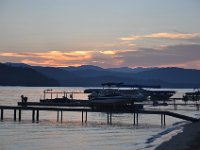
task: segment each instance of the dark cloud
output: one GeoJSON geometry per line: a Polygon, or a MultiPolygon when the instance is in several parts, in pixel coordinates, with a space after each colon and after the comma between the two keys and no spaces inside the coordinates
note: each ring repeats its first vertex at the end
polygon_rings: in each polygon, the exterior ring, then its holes
{"type": "Polygon", "coordinates": [[[127,66],[154,66],[169,65],[185,63],[189,62],[196,61],[200,60],[200,45],[177,45],[173,46],[170,46],[158,49],[148,48],[141,48],[136,52],[128,52],[123,54],[124,56],[124,65],[127,66]]]}

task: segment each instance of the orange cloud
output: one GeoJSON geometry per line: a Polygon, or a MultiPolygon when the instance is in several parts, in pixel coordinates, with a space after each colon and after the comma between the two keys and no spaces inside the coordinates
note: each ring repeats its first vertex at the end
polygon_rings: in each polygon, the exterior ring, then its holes
{"type": "Polygon", "coordinates": [[[91,58],[91,56],[90,52],[84,52],[80,53],[80,51],[70,52],[53,51],[48,51],[50,52],[38,53],[33,53],[33,57],[46,59],[57,60],[73,61],[82,60],[86,60],[91,58]]]}
{"type": "Polygon", "coordinates": [[[27,57],[27,56],[23,54],[13,53],[7,52],[3,52],[5,53],[0,53],[0,56],[7,57],[27,57]]]}
{"type": "Polygon", "coordinates": [[[120,40],[125,41],[133,41],[142,39],[144,37],[138,36],[130,36],[128,37],[124,37],[120,38],[120,40]]]}
{"type": "Polygon", "coordinates": [[[138,51],[136,50],[107,50],[105,51],[98,51],[102,54],[109,55],[116,55],[122,53],[131,52],[138,51]]]}
{"type": "Polygon", "coordinates": [[[55,66],[65,66],[69,64],[78,65],[84,64],[85,62],[92,59],[92,51],[73,51],[69,52],[55,51],[50,51],[46,52],[35,52],[17,53],[0,53],[0,56],[5,58],[6,57],[16,58],[21,59],[21,62],[26,63],[32,65],[36,65],[55,66]]]}
{"type": "Polygon", "coordinates": [[[143,37],[150,38],[161,38],[176,39],[191,39],[195,38],[200,37],[200,33],[192,33],[188,34],[184,33],[168,33],[164,32],[162,33],[157,33],[146,35],[143,37]]]}
{"type": "Polygon", "coordinates": [[[69,63],[61,61],[49,60],[39,60],[35,61],[27,59],[25,59],[21,61],[22,63],[39,66],[51,66],[58,67],[73,66],[79,66],[84,64],[82,63],[76,63],[70,62],[72,63],[68,62],[69,63]]]}
{"type": "Polygon", "coordinates": [[[115,55],[116,53],[116,51],[112,50],[109,50],[105,51],[98,51],[101,53],[107,55],[115,55]]]}
{"type": "Polygon", "coordinates": [[[141,40],[147,38],[159,38],[164,39],[162,38],[167,39],[189,39],[200,38],[200,33],[172,33],[163,32],[159,33],[156,33],[144,35],[139,36],[135,36],[133,35],[128,37],[124,37],[120,38],[120,40],[125,41],[132,41],[141,40]]]}

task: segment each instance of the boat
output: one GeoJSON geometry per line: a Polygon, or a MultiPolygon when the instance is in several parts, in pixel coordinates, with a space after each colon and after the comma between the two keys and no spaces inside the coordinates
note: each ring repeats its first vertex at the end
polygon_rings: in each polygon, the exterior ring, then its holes
{"type": "Polygon", "coordinates": [[[151,85],[153,86],[145,85],[126,85],[122,83],[116,83],[110,82],[108,83],[104,83],[102,84],[103,88],[101,89],[87,89],[83,92],[85,93],[89,93],[88,100],[89,98],[91,104],[98,105],[102,104],[103,105],[107,104],[105,105],[111,104],[109,105],[116,104],[131,104],[136,102],[153,101],[153,106],[157,106],[160,105],[165,106],[169,105],[165,102],[170,100],[170,99],[176,92],[172,90],[162,90],[160,89],[161,87],[157,85],[151,85]],[[158,102],[163,100],[163,103],[158,102]]]}
{"type": "Polygon", "coordinates": [[[97,109],[105,109],[124,110],[130,110],[143,109],[143,105],[142,102],[148,100],[148,94],[147,90],[143,89],[145,87],[150,87],[154,88],[155,86],[134,85],[126,85],[122,83],[118,83],[108,82],[109,83],[104,83],[102,84],[103,88],[101,89],[87,89],[83,92],[85,93],[89,93],[88,97],[90,105],[94,108],[97,109]],[[136,101],[137,103],[137,104],[135,103],[136,101]]]}
{"type": "Polygon", "coordinates": [[[54,91],[51,89],[46,89],[48,90],[44,90],[44,92],[43,99],[40,99],[40,103],[67,103],[74,102],[75,100],[73,96],[73,94],[79,94],[83,92],[75,92],[59,91],[54,91]],[[59,95],[62,95],[62,97],[57,96],[59,95]],[[54,97],[56,98],[53,98],[54,97]]]}
{"type": "Polygon", "coordinates": [[[122,83],[112,83],[108,82],[110,83],[104,83],[102,84],[103,88],[101,89],[87,89],[83,92],[85,93],[89,93],[88,98],[89,99],[91,103],[121,103],[129,101],[140,102],[147,100],[147,97],[146,90],[132,86],[122,85],[122,83]],[[127,89],[127,86],[128,87],[130,88],[127,89]],[[125,86],[126,88],[124,88],[125,86]]]}
{"type": "Polygon", "coordinates": [[[166,101],[170,101],[170,99],[176,92],[177,91],[169,90],[148,90],[147,92],[150,100],[154,102],[157,101],[163,101],[164,104],[166,101]]]}
{"type": "Polygon", "coordinates": [[[186,92],[183,96],[182,100],[186,102],[189,101],[196,101],[196,102],[200,100],[200,90],[196,90],[195,92],[195,90],[192,92],[186,92]]]}

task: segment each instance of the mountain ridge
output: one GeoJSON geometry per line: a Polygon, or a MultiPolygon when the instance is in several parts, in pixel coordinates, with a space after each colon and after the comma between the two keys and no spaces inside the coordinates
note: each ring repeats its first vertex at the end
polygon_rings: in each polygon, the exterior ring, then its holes
{"type": "MultiPolygon", "coordinates": [[[[116,68],[109,68],[105,69],[97,66],[87,65],[76,67],[51,67],[33,66],[22,64],[22,66],[26,68],[30,68],[43,75],[51,79],[56,80],[59,84],[59,86],[100,86],[104,82],[123,82],[127,84],[131,84],[160,85],[166,88],[200,88],[200,70],[194,69],[186,69],[175,67],[155,68],[157,67],[151,68],[141,68],[143,67],[133,68],[124,67],[116,68]]],[[[20,63],[16,64],[13,64],[16,67],[20,67],[20,63]]],[[[10,63],[6,65],[12,66],[13,65],[10,63]]]]}
{"type": "Polygon", "coordinates": [[[2,64],[0,62],[0,85],[5,86],[59,86],[58,82],[57,81],[46,76],[38,72],[31,68],[25,67],[13,66],[2,64]]]}

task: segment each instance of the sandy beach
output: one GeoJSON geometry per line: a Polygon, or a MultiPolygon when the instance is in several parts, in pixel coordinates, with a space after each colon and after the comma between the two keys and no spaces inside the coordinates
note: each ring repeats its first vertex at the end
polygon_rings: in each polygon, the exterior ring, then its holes
{"type": "Polygon", "coordinates": [[[186,124],[184,127],[183,132],[180,133],[173,137],[172,138],[171,140],[165,142],[156,148],[156,150],[200,150],[200,122],[198,122],[194,123],[186,124]]]}

